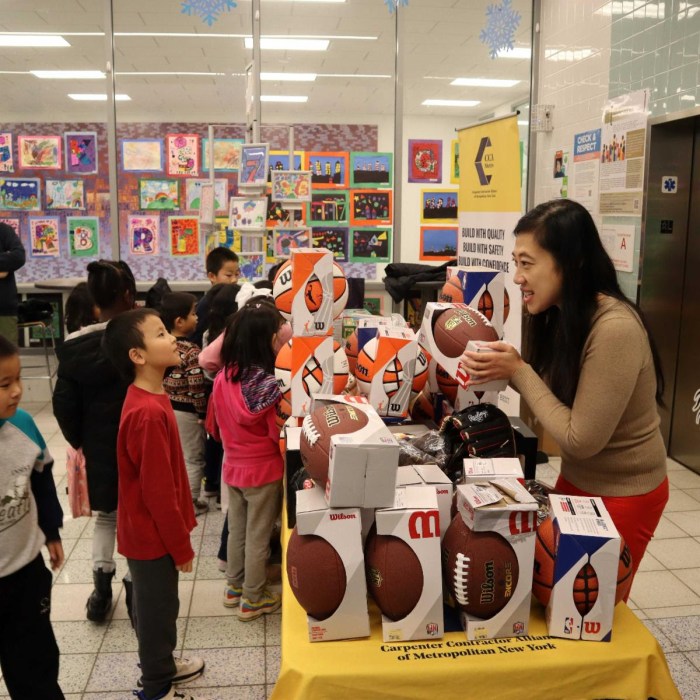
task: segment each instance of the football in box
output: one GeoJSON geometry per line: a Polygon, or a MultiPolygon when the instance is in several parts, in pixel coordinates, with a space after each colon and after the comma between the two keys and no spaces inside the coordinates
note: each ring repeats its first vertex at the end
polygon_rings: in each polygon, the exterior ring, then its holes
{"type": "Polygon", "coordinates": [[[439,515],[435,489],[428,486],[407,486],[396,489],[393,506],[375,511],[377,535],[394,537],[401,541],[397,543],[388,538],[384,539],[386,550],[380,553],[382,562],[387,570],[378,570],[368,566],[368,578],[370,591],[377,599],[377,593],[372,591],[377,585],[383,589],[382,595],[393,608],[396,602],[390,599],[400,594],[409,596],[409,605],[415,604],[405,616],[396,620],[382,614],[383,639],[388,642],[397,641],[442,638],[444,631],[441,579],[438,573],[441,566],[441,556],[439,532],[439,515]],[[413,568],[406,565],[406,556],[412,560],[413,568]],[[390,569],[392,558],[398,565],[390,569]]]}
{"type": "Polygon", "coordinates": [[[447,270],[447,283],[443,289],[443,293],[450,297],[440,300],[455,303],[464,303],[482,312],[496,328],[500,337],[503,337],[505,320],[509,310],[505,288],[505,276],[503,272],[480,267],[449,266],[447,270]]]}
{"type": "Polygon", "coordinates": [[[549,635],[558,637],[596,641],[610,641],[611,637],[620,555],[620,536],[609,514],[600,498],[568,496],[549,494],[551,514],[558,537],[558,546],[554,566],[554,584],[546,613],[549,635]],[[577,579],[586,565],[592,566],[597,583],[597,597],[588,614],[582,615],[576,606],[573,593],[577,579]]]}
{"type": "Polygon", "coordinates": [[[311,250],[292,250],[291,257],[292,292],[291,317],[293,336],[329,335],[333,329],[334,280],[333,255],[329,250],[319,248],[311,250]],[[307,304],[308,296],[318,300],[320,292],[320,303],[317,310],[312,311],[307,304]]]}
{"type": "Polygon", "coordinates": [[[297,492],[296,514],[298,535],[314,535],[324,539],[335,551],[342,561],[345,571],[345,593],[339,605],[333,614],[321,621],[307,615],[309,640],[313,642],[363,637],[368,636],[370,632],[369,618],[367,606],[367,591],[361,533],[361,518],[359,508],[339,509],[328,508],[322,490],[317,487],[297,492]]]}
{"type": "Polygon", "coordinates": [[[524,479],[523,469],[519,459],[516,456],[511,458],[467,458],[463,460],[463,478],[466,483],[470,483],[486,481],[493,478],[512,478],[520,480],[524,479]]]}
{"type": "Polygon", "coordinates": [[[441,469],[435,464],[426,464],[422,465],[408,465],[399,467],[397,477],[397,487],[423,485],[434,486],[437,498],[437,504],[439,512],[440,536],[442,538],[451,520],[451,512],[453,493],[453,483],[441,469]]]}
{"type": "Polygon", "coordinates": [[[399,445],[378,414],[365,398],[345,395],[314,395],[311,410],[330,403],[346,403],[365,413],[369,422],[355,433],[331,435],[329,460],[328,479],[325,485],[326,501],[332,507],[353,507],[374,508],[390,506],[393,502],[399,455],[399,445]]]}
{"type": "Polygon", "coordinates": [[[493,532],[503,538],[512,550],[509,555],[517,562],[518,577],[513,590],[509,592],[508,602],[493,617],[481,618],[462,611],[459,615],[468,640],[520,636],[528,634],[537,516],[537,502],[516,479],[493,479],[486,484],[466,484],[457,486],[457,516],[462,518],[467,528],[477,533],[493,532]]]}

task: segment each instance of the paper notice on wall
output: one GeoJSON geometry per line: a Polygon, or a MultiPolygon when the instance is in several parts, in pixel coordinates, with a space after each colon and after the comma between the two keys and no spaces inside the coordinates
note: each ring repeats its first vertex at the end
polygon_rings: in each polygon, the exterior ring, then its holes
{"type": "Polygon", "coordinates": [[[614,264],[615,269],[622,272],[633,272],[633,260],[636,238],[636,229],[635,225],[603,225],[600,229],[600,235],[603,245],[608,253],[614,264]]]}
{"type": "Polygon", "coordinates": [[[600,164],[600,199],[599,210],[601,214],[642,216],[644,166],[649,90],[640,90],[608,101],[604,107],[600,164]]]}
{"type": "Polygon", "coordinates": [[[582,204],[595,218],[599,208],[599,179],[601,144],[601,129],[597,129],[579,133],[574,135],[572,178],[573,185],[569,193],[572,198],[582,204]]]}

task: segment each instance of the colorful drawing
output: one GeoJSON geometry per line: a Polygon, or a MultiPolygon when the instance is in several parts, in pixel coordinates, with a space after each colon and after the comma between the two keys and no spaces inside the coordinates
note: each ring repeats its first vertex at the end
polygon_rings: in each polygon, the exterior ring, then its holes
{"type": "MultiPolygon", "coordinates": [[[[186,194],[186,210],[200,210],[200,199],[201,187],[203,183],[209,183],[209,180],[197,179],[188,179],[185,186],[186,194]]],[[[228,181],[223,178],[216,178],[214,188],[214,206],[216,211],[226,211],[228,207],[228,181]]]]}
{"type": "Polygon", "coordinates": [[[239,283],[245,281],[253,282],[264,277],[264,270],[265,254],[255,254],[249,255],[243,254],[239,254],[239,262],[240,274],[239,283]]]}
{"type": "Polygon", "coordinates": [[[421,226],[420,231],[420,250],[419,259],[429,261],[449,261],[457,257],[458,227],[439,227],[421,226]]]}
{"type": "Polygon", "coordinates": [[[412,182],[427,183],[425,182],[442,183],[442,141],[434,140],[409,140],[408,145],[408,162],[409,166],[408,181],[412,182]]]}
{"type": "Polygon", "coordinates": [[[217,247],[225,247],[234,250],[234,231],[228,227],[228,217],[216,217],[215,222],[214,230],[206,234],[205,239],[205,256],[212,250],[217,247]]]}
{"type": "Polygon", "coordinates": [[[12,142],[12,133],[0,133],[0,172],[14,172],[14,164],[12,142]]]}
{"type": "MultiPolygon", "coordinates": [[[[214,171],[238,172],[240,166],[241,154],[241,146],[244,142],[244,139],[226,138],[214,138],[214,171]]],[[[203,169],[205,173],[209,171],[209,139],[205,137],[202,141],[202,155],[203,169]]]]}
{"type": "Polygon", "coordinates": [[[18,140],[19,168],[31,168],[62,169],[62,145],[60,136],[31,136],[19,135],[18,140]]]}
{"type": "Polygon", "coordinates": [[[352,228],[350,262],[377,263],[382,263],[391,262],[391,237],[392,233],[391,228],[352,228]]]}
{"type": "Polygon", "coordinates": [[[195,217],[179,216],[168,216],[171,255],[178,257],[193,256],[199,255],[200,250],[199,219],[195,217]]]}
{"type": "Polygon", "coordinates": [[[274,257],[289,257],[292,249],[311,248],[311,232],[305,228],[294,229],[286,228],[279,228],[274,230],[274,257]]]}
{"type": "Polygon", "coordinates": [[[9,226],[14,230],[16,235],[19,236],[20,234],[20,219],[10,218],[0,218],[0,223],[3,223],[9,226]]]}
{"type": "Polygon", "coordinates": [[[307,168],[312,172],[312,186],[318,189],[341,188],[347,188],[349,181],[349,152],[309,152],[307,158],[307,168]]]}
{"type": "Polygon", "coordinates": [[[63,180],[45,179],[46,195],[46,209],[69,209],[78,210],[86,208],[84,186],[84,181],[79,179],[63,180]]]}
{"type": "Polygon", "coordinates": [[[267,183],[267,177],[269,149],[268,144],[243,144],[241,148],[241,164],[239,172],[239,187],[260,188],[264,188],[267,183]]]}
{"type": "Polygon", "coordinates": [[[174,176],[200,176],[200,158],[199,147],[200,137],[195,134],[166,134],[166,150],[167,160],[166,167],[167,175],[174,176]]]}
{"type": "Polygon", "coordinates": [[[132,255],[157,255],[159,246],[158,244],[160,229],[160,216],[156,214],[154,215],[130,215],[128,218],[128,234],[129,250],[132,255]]]}
{"type": "Polygon", "coordinates": [[[97,143],[97,132],[66,132],[64,135],[64,145],[66,164],[66,172],[76,174],[93,174],[98,172],[97,143]]]}
{"type": "Polygon", "coordinates": [[[305,217],[305,213],[304,209],[285,209],[281,203],[273,201],[271,195],[267,194],[267,215],[266,226],[269,228],[279,226],[291,227],[296,228],[303,226],[305,217]]]}
{"type": "Polygon", "coordinates": [[[457,220],[458,216],[458,189],[444,190],[421,190],[421,196],[422,200],[421,209],[421,222],[425,223],[442,222],[452,222],[457,220]]]}
{"type": "Polygon", "coordinates": [[[139,208],[143,210],[151,210],[155,209],[170,210],[177,210],[180,208],[179,203],[179,182],[175,180],[140,179],[139,182],[139,208]]]}
{"type": "Polygon", "coordinates": [[[98,257],[99,253],[99,217],[74,217],[70,216],[66,218],[67,224],[69,248],[69,253],[71,257],[98,257]]]}
{"type": "Polygon", "coordinates": [[[289,204],[307,202],[311,200],[311,171],[276,170],[272,172],[271,196],[273,201],[282,202],[289,204]]]}
{"type": "Polygon", "coordinates": [[[455,184],[459,184],[460,180],[459,151],[459,140],[456,139],[451,141],[450,178],[450,183],[455,184]]]}
{"type": "Polygon", "coordinates": [[[387,225],[392,223],[392,190],[353,190],[351,193],[350,220],[351,224],[360,225],[387,225]]]}
{"type": "Polygon", "coordinates": [[[350,186],[367,188],[372,187],[392,187],[393,177],[393,154],[386,152],[350,152],[350,186]]]}
{"type": "Polygon", "coordinates": [[[317,248],[326,248],[332,252],[336,262],[343,262],[348,260],[348,228],[344,227],[328,227],[322,226],[312,228],[312,237],[313,243],[312,247],[317,248]]]}
{"type": "Polygon", "coordinates": [[[308,206],[308,220],[310,225],[316,224],[323,225],[332,225],[336,223],[346,223],[348,220],[348,192],[330,191],[324,191],[318,190],[312,192],[311,202],[308,206]]]}
{"type": "Polygon", "coordinates": [[[253,197],[249,198],[241,197],[232,197],[230,200],[229,215],[229,224],[230,228],[244,230],[260,230],[264,229],[266,224],[267,204],[267,199],[264,197],[253,197]]]}
{"type": "Polygon", "coordinates": [[[123,171],[158,172],[163,172],[163,143],[161,139],[122,139],[121,143],[122,161],[122,167],[123,171]]]}
{"type": "Polygon", "coordinates": [[[269,152],[268,175],[268,184],[272,179],[271,175],[274,170],[297,170],[295,171],[305,170],[304,165],[304,151],[295,151],[294,156],[294,168],[290,167],[289,151],[282,151],[274,150],[269,152]]]}
{"type": "Polygon", "coordinates": [[[29,217],[30,233],[30,253],[32,257],[59,257],[59,221],[58,217],[29,217]]]}
{"type": "Polygon", "coordinates": [[[20,210],[29,211],[41,209],[40,186],[40,180],[37,178],[0,178],[0,209],[11,210],[20,210]]]}

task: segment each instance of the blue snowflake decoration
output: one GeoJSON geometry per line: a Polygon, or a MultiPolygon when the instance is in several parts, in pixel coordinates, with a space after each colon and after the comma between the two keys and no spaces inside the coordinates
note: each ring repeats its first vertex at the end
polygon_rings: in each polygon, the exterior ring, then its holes
{"type": "Polygon", "coordinates": [[[393,14],[397,7],[402,6],[408,6],[408,0],[384,0],[384,2],[387,6],[389,10],[390,14],[393,14]]]}
{"type": "Polygon", "coordinates": [[[502,0],[500,5],[493,4],[488,6],[486,11],[487,23],[480,33],[479,38],[481,42],[488,45],[490,49],[490,58],[495,59],[500,50],[514,49],[514,35],[520,23],[521,14],[512,8],[512,0],[502,0]]]}
{"type": "Polygon", "coordinates": [[[182,7],[181,13],[188,15],[197,15],[210,26],[218,19],[220,14],[235,8],[238,4],[233,0],[186,0],[181,3],[182,7]]]}

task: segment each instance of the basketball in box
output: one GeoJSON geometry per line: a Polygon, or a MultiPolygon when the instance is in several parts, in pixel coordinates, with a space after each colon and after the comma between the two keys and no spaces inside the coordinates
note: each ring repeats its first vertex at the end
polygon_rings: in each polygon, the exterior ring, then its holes
{"type": "Polygon", "coordinates": [[[394,503],[389,507],[375,511],[376,533],[371,533],[365,547],[365,563],[369,591],[382,612],[383,640],[389,642],[396,641],[441,638],[444,632],[442,589],[439,573],[441,564],[439,514],[435,489],[428,486],[407,486],[396,489],[394,503]]]}
{"type": "Polygon", "coordinates": [[[308,635],[311,642],[326,641],[369,636],[370,630],[367,602],[367,592],[361,532],[361,516],[358,508],[338,509],[328,508],[321,489],[317,488],[297,492],[296,527],[289,539],[286,554],[286,570],[290,588],[300,604],[307,612],[308,635]]]}
{"type": "Polygon", "coordinates": [[[311,250],[293,250],[291,254],[292,297],[291,310],[291,323],[294,336],[330,335],[333,328],[334,283],[333,254],[324,249],[315,249],[311,250]]]}
{"type": "Polygon", "coordinates": [[[554,584],[546,611],[548,631],[551,636],[594,641],[610,641],[612,634],[612,626],[617,586],[618,568],[620,560],[620,536],[601,498],[568,496],[549,494],[551,514],[558,537],[558,544],[554,566],[554,584]]]}
{"type": "Polygon", "coordinates": [[[453,495],[453,483],[441,469],[435,464],[425,464],[423,465],[413,465],[399,466],[397,477],[397,488],[404,486],[417,486],[427,485],[435,488],[440,519],[440,533],[441,539],[451,521],[451,511],[453,495]]]}
{"type": "Polygon", "coordinates": [[[524,479],[523,469],[519,459],[516,456],[511,458],[465,458],[463,461],[463,480],[467,483],[476,483],[494,478],[511,478],[520,480],[524,479]]]}
{"type": "Polygon", "coordinates": [[[537,512],[537,502],[516,479],[494,479],[485,484],[466,484],[457,486],[457,512],[443,539],[443,572],[446,587],[459,611],[462,625],[469,640],[527,635],[529,622],[537,512]]]}
{"type": "Polygon", "coordinates": [[[391,317],[377,316],[372,316],[365,318],[359,318],[356,330],[358,354],[368,341],[376,337],[379,328],[390,328],[394,326],[391,317]]]}

